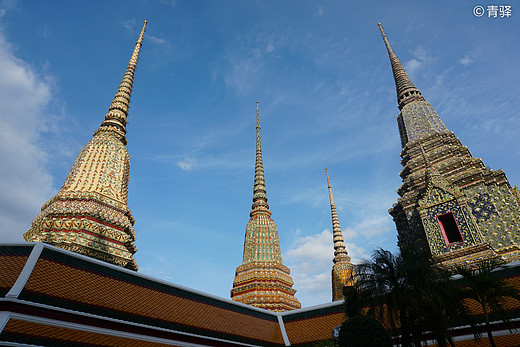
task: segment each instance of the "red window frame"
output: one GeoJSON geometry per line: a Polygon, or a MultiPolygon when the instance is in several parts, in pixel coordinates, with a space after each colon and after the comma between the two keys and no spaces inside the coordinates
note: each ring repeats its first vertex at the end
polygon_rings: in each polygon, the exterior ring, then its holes
{"type": "Polygon", "coordinates": [[[454,216],[453,212],[450,212],[436,216],[437,220],[445,241],[446,246],[450,246],[462,243],[464,242],[460,229],[454,216]]]}

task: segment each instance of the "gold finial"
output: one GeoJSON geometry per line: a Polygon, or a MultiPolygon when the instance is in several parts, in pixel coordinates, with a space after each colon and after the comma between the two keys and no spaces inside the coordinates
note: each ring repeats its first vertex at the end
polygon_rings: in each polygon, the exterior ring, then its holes
{"type": "Polygon", "coordinates": [[[142,43],[142,41],[144,34],[147,23],[147,20],[144,20],[144,22],[140,35],[138,39],[139,40],[137,41],[142,43]]]}

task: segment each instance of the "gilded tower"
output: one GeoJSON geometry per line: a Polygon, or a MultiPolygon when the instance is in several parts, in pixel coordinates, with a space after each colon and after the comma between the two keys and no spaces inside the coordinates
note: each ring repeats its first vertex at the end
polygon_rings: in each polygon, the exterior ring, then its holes
{"type": "Polygon", "coordinates": [[[400,175],[404,181],[398,191],[399,197],[397,202],[389,211],[396,223],[399,246],[404,254],[413,251],[424,251],[431,255],[436,262],[448,265],[473,263],[490,258],[500,258],[507,261],[519,260],[520,224],[520,206],[515,194],[502,170],[492,170],[486,167],[480,158],[474,158],[453,132],[448,130],[430,103],[425,100],[421,93],[411,81],[391,47],[380,23],[380,29],[388,52],[396,85],[398,107],[400,112],[397,118],[402,148],[401,156],[403,168],[400,175]]]}
{"type": "Polygon", "coordinates": [[[333,234],[334,254],[333,263],[334,263],[331,274],[332,274],[332,300],[335,301],[344,299],[343,290],[344,286],[353,286],[355,283],[355,270],[347,251],[346,248],[337,213],[333,196],[327,168],[326,170],[327,179],[332,220],[333,234]]]}
{"type": "Polygon", "coordinates": [[[138,268],[132,256],[136,251],[134,243],[136,237],[133,227],[134,219],[127,205],[130,159],[126,147],[126,127],[130,98],[136,66],[147,22],[145,20],[123,79],[104,119],[99,128],[94,132],[93,137],[83,148],[79,154],[60,191],[41,207],[41,212],[33,221],[30,228],[24,235],[25,241],[43,242],[137,271],[138,268]]]}
{"type": "Polygon", "coordinates": [[[258,104],[257,100],[256,129],[256,152],[255,173],[253,195],[253,203],[249,221],[246,227],[242,265],[238,266],[231,291],[231,300],[273,311],[285,311],[300,308],[301,304],[294,295],[297,291],[292,288],[294,282],[290,276],[290,269],[283,264],[277,227],[272,219],[267,200],[261,145],[258,104]]]}

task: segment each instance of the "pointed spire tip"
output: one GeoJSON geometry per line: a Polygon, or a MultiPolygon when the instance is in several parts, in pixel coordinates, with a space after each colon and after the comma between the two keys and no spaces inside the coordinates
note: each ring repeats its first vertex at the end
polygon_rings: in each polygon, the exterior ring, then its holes
{"type": "Polygon", "coordinates": [[[133,86],[134,73],[138,59],[147,21],[145,20],[140,34],[129,62],[128,66],[114,98],[105,117],[105,119],[94,133],[94,135],[100,133],[103,129],[107,129],[117,136],[125,145],[127,144],[126,133],[126,129],[130,100],[131,91],[133,86]]]}
{"type": "Polygon", "coordinates": [[[385,45],[387,49],[391,64],[395,83],[396,87],[398,107],[400,110],[407,104],[417,100],[425,101],[422,95],[410,79],[401,63],[394,52],[382,27],[381,23],[378,23],[385,45]]]}

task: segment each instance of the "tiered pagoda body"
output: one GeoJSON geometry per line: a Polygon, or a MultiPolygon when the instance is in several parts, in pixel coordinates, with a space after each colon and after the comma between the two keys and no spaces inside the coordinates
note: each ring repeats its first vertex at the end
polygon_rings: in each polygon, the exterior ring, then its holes
{"type": "Polygon", "coordinates": [[[246,226],[246,230],[242,265],[237,267],[231,294],[232,300],[272,311],[286,311],[300,308],[301,304],[294,295],[297,291],[292,288],[294,282],[290,276],[290,269],[283,264],[277,227],[275,223],[271,218],[271,212],[267,203],[266,189],[262,157],[258,104],[257,100],[256,137],[256,157],[253,196],[253,203],[249,221],[246,226]]]}
{"type": "Polygon", "coordinates": [[[398,243],[404,255],[413,251],[424,251],[431,255],[436,262],[448,265],[475,263],[485,259],[498,258],[508,261],[520,260],[520,209],[518,196],[512,188],[502,170],[492,170],[486,167],[480,158],[474,158],[453,132],[449,131],[430,103],[426,101],[419,90],[415,87],[392,49],[380,23],[379,25],[388,52],[396,85],[398,106],[400,113],[397,118],[401,140],[402,150],[401,155],[403,168],[400,175],[404,181],[398,191],[399,197],[397,202],[389,211],[395,221],[398,232],[398,243]]]}
{"type": "Polygon", "coordinates": [[[58,193],[41,207],[41,212],[33,221],[30,229],[23,235],[26,241],[43,242],[137,271],[138,268],[132,256],[136,251],[134,243],[136,237],[133,227],[134,219],[127,205],[130,159],[126,147],[126,126],[133,79],[146,25],[145,21],[126,71],[118,90],[104,120],[94,134],[92,139],[83,147],[62,187],[58,193]]]}
{"type": "Polygon", "coordinates": [[[332,274],[332,300],[335,301],[344,299],[343,290],[345,286],[353,286],[355,283],[355,269],[347,252],[337,213],[327,168],[326,171],[332,220],[333,234],[334,254],[333,263],[334,263],[331,274],[332,274]]]}

